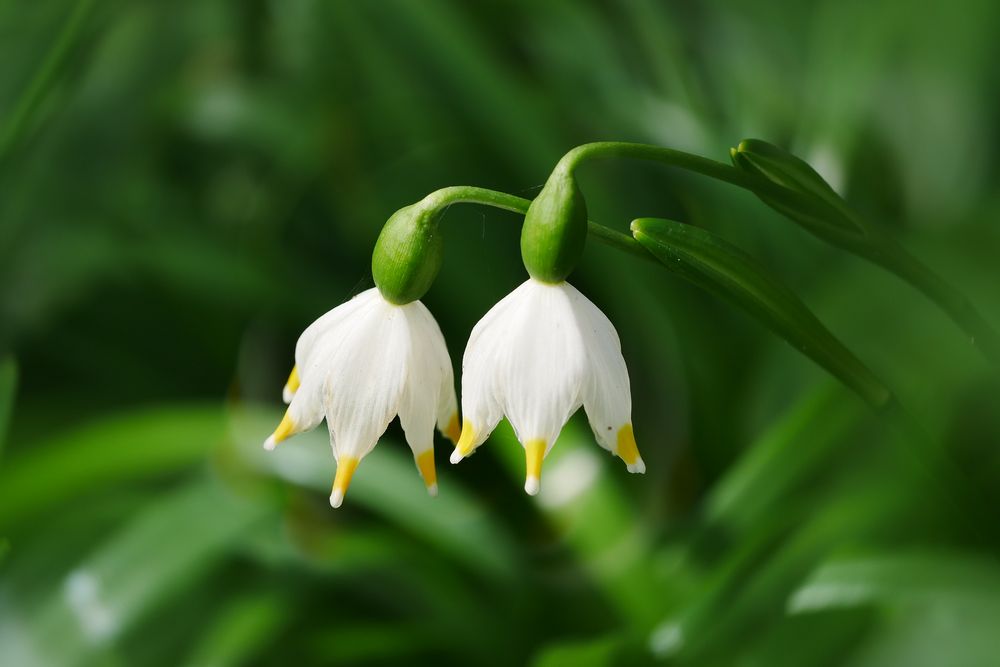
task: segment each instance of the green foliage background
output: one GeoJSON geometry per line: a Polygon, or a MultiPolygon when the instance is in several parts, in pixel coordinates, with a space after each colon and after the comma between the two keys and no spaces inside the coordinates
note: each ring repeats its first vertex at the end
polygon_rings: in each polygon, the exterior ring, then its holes
{"type": "MultiPolygon", "coordinates": [[[[670,217],[709,229],[758,259],[896,391],[927,437],[901,436],[811,362],[744,313],[647,262],[591,241],[573,281],[615,321],[632,375],[636,433],[649,473],[635,477],[597,448],[583,420],[571,422],[550,458],[538,503],[522,493],[523,454],[503,427],[475,458],[451,468],[446,443],[437,445],[441,497],[428,499],[396,425],[361,466],[343,509],[326,505],[334,466],[322,428],[265,455],[259,445],[281,415],[280,392],[298,333],[314,318],[371,284],[369,258],[379,227],[393,211],[447,184],[480,185],[531,198],[565,150],[596,138],[652,142],[722,159],[741,138],[754,135],[788,147],[814,164],[860,212],[949,279],[1000,326],[1000,164],[999,4],[991,0],[684,2],[228,1],[81,0],[0,5],[0,397],[0,665],[474,664],[501,665],[994,665],[1000,660],[1000,378],[945,316],[901,281],[808,235],[744,192],[656,165],[606,161],[580,175],[592,218],[624,232],[636,216],[670,217]]],[[[457,367],[473,323],[522,279],[516,215],[455,205],[443,221],[447,257],[426,302],[442,326],[457,367]]]]}

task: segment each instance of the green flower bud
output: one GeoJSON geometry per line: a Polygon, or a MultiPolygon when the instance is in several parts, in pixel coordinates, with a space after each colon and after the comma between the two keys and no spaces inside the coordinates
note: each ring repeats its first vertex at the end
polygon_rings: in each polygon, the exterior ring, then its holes
{"type": "Polygon", "coordinates": [[[385,224],[376,243],[372,258],[372,272],[375,284],[385,299],[395,304],[402,305],[419,299],[429,290],[440,268],[443,257],[443,243],[437,226],[442,209],[426,199],[396,211],[385,224]]]}
{"type": "Polygon", "coordinates": [[[574,269],[583,251],[588,231],[586,202],[570,170],[558,164],[539,194],[532,202],[525,216],[521,237],[521,251],[524,264],[530,276],[542,282],[561,283],[574,269]]]}
{"type": "Polygon", "coordinates": [[[762,140],[746,139],[730,151],[734,166],[747,173],[754,174],[803,196],[794,200],[784,199],[759,192],[755,193],[762,201],[787,217],[822,235],[839,234],[855,234],[861,230],[859,224],[842,199],[824,179],[806,162],[785,150],[762,140]]]}

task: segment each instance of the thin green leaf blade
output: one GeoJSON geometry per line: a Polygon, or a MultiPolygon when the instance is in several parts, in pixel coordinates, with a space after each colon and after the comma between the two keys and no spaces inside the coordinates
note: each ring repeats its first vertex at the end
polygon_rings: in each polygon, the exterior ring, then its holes
{"type": "Polygon", "coordinates": [[[643,218],[634,221],[631,227],[634,238],[667,268],[700,287],[730,302],[746,311],[861,396],[864,400],[877,409],[885,408],[894,401],[890,390],[826,328],[794,293],[771,275],[751,257],[736,247],[706,230],[666,219],[643,218]]]}
{"type": "Polygon", "coordinates": [[[122,481],[174,472],[203,459],[210,448],[222,439],[225,427],[222,410],[218,406],[192,405],[143,410],[97,421],[43,441],[24,443],[23,452],[0,471],[0,485],[3,501],[0,505],[0,527],[15,524],[89,491],[122,481]]]}

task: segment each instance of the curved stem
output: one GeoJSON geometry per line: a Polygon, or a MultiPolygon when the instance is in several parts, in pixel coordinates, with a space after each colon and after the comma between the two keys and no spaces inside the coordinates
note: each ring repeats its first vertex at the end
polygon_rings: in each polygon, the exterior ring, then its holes
{"type": "MultiPolygon", "coordinates": [[[[893,413],[898,409],[898,403],[893,392],[859,361],[844,348],[848,357],[854,361],[845,368],[832,366],[801,347],[802,351],[860,395],[876,412],[893,413]]],[[[479,204],[523,214],[529,209],[530,200],[506,193],[473,186],[453,186],[440,189],[426,196],[419,204],[430,209],[442,209],[456,203],[468,203],[479,204]]],[[[691,281],[691,273],[676,269],[671,262],[663,262],[632,236],[614,230],[588,220],[588,232],[602,242],[632,255],[652,262],[691,281]]],[[[840,344],[836,338],[829,334],[830,339],[840,344]]]]}
{"type": "Polygon", "coordinates": [[[756,178],[729,165],[697,155],[674,149],[638,143],[605,141],[583,144],[572,149],[563,156],[559,163],[571,170],[587,159],[598,157],[624,157],[648,160],[668,164],[692,171],[748,189],[753,190],[755,186],[770,182],[760,178],[756,178]]]}
{"type": "MultiPolygon", "coordinates": [[[[841,213],[847,212],[857,228],[855,233],[845,233],[841,230],[822,232],[806,227],[813,233],[837,246],[865,257],[901,278],[922,293],[939,307],[969,336],[972,343],[992,364],[1000,366],[1000,335],[962,293],[888,237],[862,223],[845,205],[841,213]]],[[[816,202],[810,197],[753,174],[749,174],[729,165],[679,150],[631,142],[593,142],[575,147],[564,155],[557,167],[571,171],[585,160],[602,157],[623,157],[655,161],[675,166],[735,185],[771,200],[770,205],[783,202],[803,212],[815,208],[816,202]]]]}
{"type": "Polygon", "coordinates": [[[763,196],[802,210],[815,210],[817,206],[813,198],[755,174],[745,172],[730,165],[684,151],[652,145],[628,142],[606,141],[583,144],[572,149],[563,156],[556,167],[572,171],[584,161],[596,158],[623,157],[657,162],[677,167],[737,186],[759,196],[763,196]]]}
{"type": "MultiPolygon", "coordinates": [[[[521,214],[526,213],[531,202],[530,200],[503,192],[472,186],[450,186],[436,191],[426,196],[421,203],[434,208],[442,208],[458,203],[468,203],[484,205],[521,214]]],[[[606,244],[647,260],[656,261],[638,242],[629,235],[614,230],[592,221],[588,221],[588,230],[591,235],[606,244]]]]}
{"type": "Polygon", "coordinates": [[[530,200],[503,192],[474,186],[450,186],[434,191],[423,198],[420,203],[430,208],[444,208],[456,203],[468,203],[479,204],[523,214],[527,211],[530,204],[530,200]]]}

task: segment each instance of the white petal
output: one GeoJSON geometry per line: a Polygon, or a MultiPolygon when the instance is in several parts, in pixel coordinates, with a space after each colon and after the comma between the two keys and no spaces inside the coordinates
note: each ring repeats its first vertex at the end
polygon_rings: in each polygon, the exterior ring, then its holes
{"type": "Polygon", "coordinates": [[[408,374],[398,412],[407,440],[415,456],[432,448],[435,423],[439,421],[439,407],[446,384],[450,389],[450,399],[454,406],[453,372],[444,339],[436,322],[424,305],[418,301],[399,307],[405,319],[411,344],[408,374]]]}
{"type": "Polygon", "coordinates": [[[544,441],[549,450],[568,419],[582,403],[582,391],[586,376],[587,360],[583,334],[575,317],[572,302],[574,290],[565,283],[552,285],[530,280],[524,284],[516,306],[506,316],[507,342],[498,358],[498,386],[504,411],[522,443],[537,439],[544,441]]]}
{"type": "Polygon", "coordinates": [[[426,315],[425,325],[427,338],[433,338],[436,342],[433,349],[436,360],[436,368],[440,369],[439,386],[435,408],[436,421],[438,429],[444,434],[455,439],[457,434],[449,432],[458,428],[458,408],[453,369],[451,359],[446,346],[444,338],[436,321],[430,313],[424,308],[426,315]]]}
{"type": "Polygon", "coordinates": [[[328,360],[331,350],[338,347],[351,328],[352,324],[357,322],[359,314],[385,301],[374,287],[326,313],[311,324],[299,338],[296,347],[296,366],[300,381],[299,389],[288,397],[289,403],[288,414],[295,425],[295,433],[311,430],[322,421],[325,415],[325,386],[329,369],[328,360]]]}
{"type": "Polygon", "coordinates": [[[603,312],[581,294],[577,293],[579,297],[574,302],[578,320],[583,323],[589,364],[588,375],[583,397],[585,410],[596,439],[602,447],[620,456],[625,462],[630,473],[645,473],[645,465],[637,449],[631,422],[631,394],[627,368],[621,352],[620,340],[615,329],[603,312]]]}
{"type": "Polygon", "coordinates": [[[296,344],[295,355],[296,366],[299,370],[300,380],[304,380],[304,374],[310,370],[309,358],[315,349],[318,341],[326,339],[331,333],[335,334],[338,324],[346,320],[361,309],[383,299],[376,288],[372,288],[359,294],[322,315],[303,331],[296,344]]]}
{"type": "Polygon", "coordinates": [[[376,297],[318,339],[308,361],[310,369],[299,392],[304,393],[307,386],[319,381],[319,395],[324,408],[336,457],[361,458],[371,450],[398,410],[407,373],[411,345],[405,315],[400,307],[388,303],[376,291],[376,297]]]}
{"type": "MultiPolygon", "coordinates": [[[[519,288],[494,305],[473,328],[463,357],[462,380],[462,403],[463,439],[470,438],[466,450],[470,451],[485,441],[503,415],[502,407],[497,395],[497,358],[505,346],[506,330],[502,324],[508,311],[518,300],[519,288]]],[[[451,460],[454,464],[461,460],[462,455],[457,449],[451,460]]]]}
{"type": "Polygon", "coordinates": [[[565,284],[553,285],[528,280],[497,304],[475,327],[465,354],[462,383],[464,417],[475,425],[477,446],[490,434],[502,414],[506,414],[522,443],[537,439],[544,441],[549,450],[569,416],[581,405],[582,388],[586,377],[586,362],[584,340],[575,319],[571,299],[574,291],[565,284]]]}
{"type": "Polygon", "coordinates": [[[620,340],[614,327],[604,313],[578,291],[578,297],[574,302],[576,317],[582,323],[585,336],[589,366],[583,397],[584,407],[598,442],[606,449],[614,451],[618,430],[631,421],[631,395],[627,368],[621,352],[620,340]]]}

